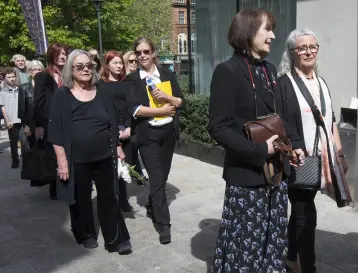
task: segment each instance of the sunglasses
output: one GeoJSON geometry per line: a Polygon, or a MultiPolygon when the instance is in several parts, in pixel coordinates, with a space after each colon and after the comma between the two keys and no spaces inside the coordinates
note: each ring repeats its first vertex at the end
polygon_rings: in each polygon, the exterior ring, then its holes
{"type": "Polygon", "coordinates": [[[140,51],[135,51],[136,56],[141,56],[142,54],[147,55],[149,55],[151,52],[151,50],[140,50],[142,51],[138,50],[140,51]]]}
{"type": "Polygon", "coordinates": [[[86,68],[90,70],[94,69],[96,65],[92,63],[88,63],[86,64],[81,64],[73,66],[74,69],[80,72],[82,71],[86,68]]]}
{"type": "Polygon", "coordinates": [[[127,61],[131,64],[136,64],[137,62],[138,61],[134,59],[132,60],[127,61]]]}

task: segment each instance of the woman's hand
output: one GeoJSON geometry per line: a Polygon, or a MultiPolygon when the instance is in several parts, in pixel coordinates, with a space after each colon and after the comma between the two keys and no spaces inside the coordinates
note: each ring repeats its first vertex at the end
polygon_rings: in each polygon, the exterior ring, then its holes
{"type": "Polygon", "coordinates": [[[305,152],[301,149],[296,149],[291,152],[290,166],[291,165],[295,167],[299,167],[303,165],[304,164],[305,152]]]}
{"type": "Polygon", "coordinates": [[[131,134],[131,128],[129,127],[127,128],[123,131],[123,138],[126,139],[130,138],[131,134]]]}
{"type": "Polygon", "coordinates": [[[43,139],[44,133],[44,128],[42,127],[36,127],[35,133],[36,139],[43,139]]]}
{"type": "Polygon", "coordinates": [[[121,146],[117,146],[117,156],[122,162],[125,158],[125,154],[121,146]]]}
{"type": "Polygon", "coordinates": [[[69,177],[69,172],[67,159],[62,159],[64,160],[58,160],[58,166],[57,170],[59,178],[64,181],[68,181],[69,177]]]}
{"type": "Polygon", "coordinates": [[[157,88],[155,89],[151,92],[151,93],[154,98],[159,101],[167,101],[169,100],[169,96],[165,93],[159,89],[157,88]]]}
{"type": "Polygon", "coordinates": [[[9,129],[13,128],[13,124],[8,121],[5,121],[5,125],[8,130],[11,130],[9,129]]]}
{"type": "Polygon", "coordinates": [[[161,108],[163,112],[163,115],[172,116],[172,117],[175,116],[176,112],[176,108],[170,104],[168,103],[166,104],[162,107],[161,108]]]}
{"type": "Polygon", "coordinates": [[[273,143],[278,137],[278,135],[275,135],[273,136],[267,140],[266,141],[268,148],[268,155],[272,155],[276,153],[277,152],[277,148],[274,147],[273,143]]]}

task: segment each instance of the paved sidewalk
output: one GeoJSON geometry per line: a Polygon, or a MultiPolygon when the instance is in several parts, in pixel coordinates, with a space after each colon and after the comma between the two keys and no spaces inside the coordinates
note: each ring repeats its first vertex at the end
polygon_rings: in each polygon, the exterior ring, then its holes
{"type": "MultiPolygon", "coordinates": [[[[29,188],[29,182],[20,180],[20,171],[10,169],[10,156],[8,148],[0,156],[0,273],[47,273],[52,272],[75,273],[109,273],[114,272],[127,273],[205,273],[212,259],[222,206],[224,187],[220,168],[186,157],[175,155],[167,189],[172,221],[172,232],[173,240],[171,244],[163,246],[159,244],[158,237],[145,213],[144,205],[148,194],[148,187],[141,188],[136,185],[129,185],[130,199],[132,204],[140,207],[140,212],[134,216],[126,215],[126,220],[132,239],[134,254],[127,256],[120,256],[115,253],[109,254],[104,250],[102,237],[99,238],[100,247],[94,250],[87,250],[76,244],[69,230],[70,225],[67,205],[61,202],[48,200],[48,188],[29,188]]],[[[319,273],[340,273],[345,272],[358,273],[358,215],[348,208],[338,209],[332,201],[320,193],[316,199],[319,218],[318,222],[316,251],[318,260],[317,264],[319,273]]],[[[0,149],[10,146],[4,137],[0,142],[0,149]]],[[[2,132],[2,137],[7,133],[2,132]]]]}

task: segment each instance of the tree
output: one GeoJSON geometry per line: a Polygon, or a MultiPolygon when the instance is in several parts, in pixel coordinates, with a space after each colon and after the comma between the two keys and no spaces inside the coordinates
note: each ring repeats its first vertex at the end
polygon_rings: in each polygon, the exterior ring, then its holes
{"type": "MultiPolygon", "coordinates": [[[[133,41],[140,36],[146,36],[153,39],[156,45],[160,45],[161,39],[166,40],[170,40],[171,19],[171,1],[167,0],[105,0],[101,10],[101,15],[103,46],[105,51],[112,49],[124,51],[132,48],[133,41]]],[[[48,0],[43,7],[43,15],[49,43],[58,42],[67,44],[73,48],[84,49],[88,49],[93,47],[97,48],[98,42],[98,34],[97,19],[95,7],[91,0],[48,0]]],[[[19,4],[17,0],[0,1],[0,65],[8,64],[13,54],[20,53],[24,55],[29,59],[35,57],[35,50],[33,42],[30,38],[27,26],[19,4]]]]}
{"type": "Polygon", "coordinates": [[[138,26],[140,26],[138,33],[140,37],[144,36],[150,38],[158,48],[159,52],[163,52],[169,51],[169,45],[171,42],[172,18],[172,0],[137,0],[134,2],[133,9],[134,17],[138,26]]]}
{"type": "MultiPolygon", "coordinates": [[[[43,8],[43,15],[49,43],[58,42],[67,44],[73,48],[87,49],[98,46],[98,35],[97,18],[95,8],[91,0],[49,0],[43,8]]],[[[30,38],[27,26],[19,4],[16,0],[8,0],[7,3],[0,2],[0,44],[0,65],[8,64],[12,55],[16,53],[21,53],[29,58],[35,57],[35,50],[33,42],[30,38]]],[[[138,35],[139,26],[132,22],[131,10],[134,0],[106,0],[101,10],[102,33],[104,49],[126,50],[130,48],[134,40],[138,35]]]]}

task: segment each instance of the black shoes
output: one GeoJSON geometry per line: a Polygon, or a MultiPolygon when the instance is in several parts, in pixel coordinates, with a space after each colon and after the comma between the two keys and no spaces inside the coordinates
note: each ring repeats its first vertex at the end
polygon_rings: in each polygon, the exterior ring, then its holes
{"type": "Polygon", "coordinates": [[[83,240],[82,244],[84,248],[89,249],[93,249],[98,247],[98,243],[96,239],[92,237],[90,237],[88,238],[84,240],[83,240]]]}
{"type": "Polygon", "coordinates": [[[19,168],[20,163],[19,159],[16,159],[12,160],[11,168],[16,169],[14,168],[19,168]]]}
{"type": "Polygon", "coordinates": [[[159,240],[161,244],[167,244],[171,243],[171,233],[170,231],[171,225],[169,224],[164,225],[160,224],[155,224],[155,227],[157,231],[159,234],[159,240]]]}
{"type": "Polygon", "coordinates": [[[132,247],[130,242],[129,240],[119,244],[117,250],[120,256],[121,255],[128,255],[132,253],[133,251],[132,252],[132,247]]]}
{"type": "Polygon", "coordinates": [[[120,208],[123,212],[134,213],[138,212],[139,210],[134,209],[133,206],[132,207],[128,201],[124,202],[120,202],[120,208]]]}

